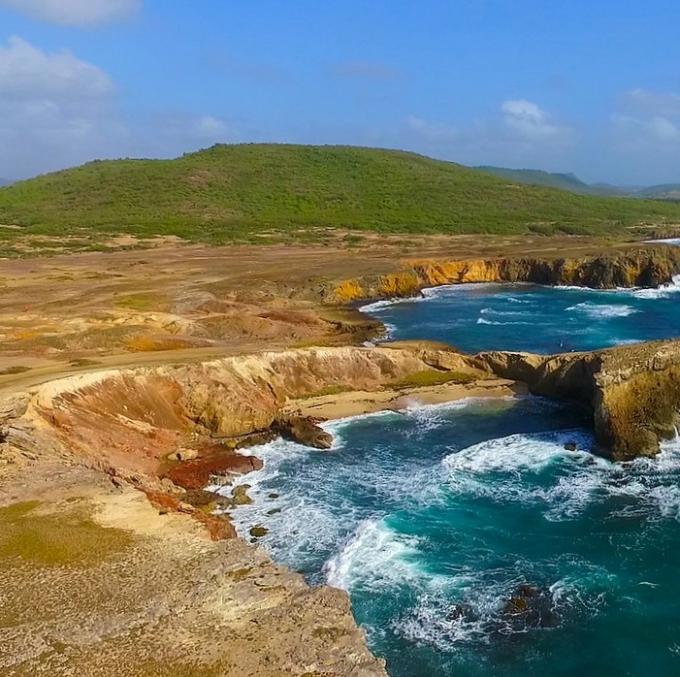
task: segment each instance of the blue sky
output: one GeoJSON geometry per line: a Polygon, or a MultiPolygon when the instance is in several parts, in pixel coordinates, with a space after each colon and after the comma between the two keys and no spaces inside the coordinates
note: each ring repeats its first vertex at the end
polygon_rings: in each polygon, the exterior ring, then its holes
{"type": "Polygon", "coordinates": [[[575,172],[587,180],[637,184],[680,181],[680,3],[654,0],[642,3],[613,0],[554,2],[547,0],[339,0],[332,2],[293,0],[0,0],[0,176],[19,178],[100,157],[139,156],[170,157],[218,142],[271,141],[306,143],[345,143],[405,148],[467,164],[492,164],[575,172]]]}

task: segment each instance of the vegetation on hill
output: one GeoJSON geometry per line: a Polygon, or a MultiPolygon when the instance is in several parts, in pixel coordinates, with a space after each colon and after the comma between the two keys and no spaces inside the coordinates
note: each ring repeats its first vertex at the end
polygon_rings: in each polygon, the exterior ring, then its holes
{"type": "Polygon", "coordinates": [[[571,173],[553,173],[540,170],[526,169],[514,169],[490,166],[480,166],[474,168],[480,171],[523,184],[556,188],[586,195],[613,196],[660,200],[680,200],[680,184],[662,184],[642,188],[622,187],[604,183],[587,184],[571,173]]]}
{"type": "Polygon", "coordinates": [[[680,184],[661,184],[641,189],[635,193],[636,195],[644,198],[653,199],[676,200],[680,200],[680,184]]]}
{"type": "Polygon", "coordinates": [[[590,186],[571,173],[554,173],[541,170],[529,169],[515,169],[491,166],[478,166],[473,169],[502,178],[521,183],[531,185],[557,188],[574,192],[579,193],[587,194],[591,193],[590,186]]]}
{"type": "Polygon", "coordinates": [[[133,160],[99,161],[0,188],[0,224],[23,226],[20,232],[51,235],[94,233],[170,234],[201,241],[251,240],[272,232],[278,236],[297,236],[315,227],[363,229],[386,232],[489,233],[554,232],[603,232],[646,221],[661,223],[680,220],[680,204],[578,195],[559,190],[519,184],[450,162],[439,161],[408,152],[353,147],[246,144],[242,145],[220,145],[173,160],[133,160]]]}

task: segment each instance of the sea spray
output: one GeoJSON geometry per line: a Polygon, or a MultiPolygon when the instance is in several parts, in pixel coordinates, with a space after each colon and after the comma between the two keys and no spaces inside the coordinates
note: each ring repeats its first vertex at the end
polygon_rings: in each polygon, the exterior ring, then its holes
{"type": "Polygon", "coordinates": [[[642,617],[663,619],[664,604],[676,594],[674,559],[665,553],[680,553],[680,444],[665,442],[659,457],[618,465],[592,455],[592,436],[569,406],[532,397],[506,400],[473,400],[362,416],[324,424],[337,441],[333,450],[323,453],[280,440],[248,451],[264,459],[264,468],[242,478],[254,502],[231,511],[239,532],[247,538],[254,522],[270,529],[258,542],[286,565],[303,572],[311,583],[328,583],[348,590],[356,617],[365,629],[374,652],[386,657],[391,674],[400,677],[458,674],[479,676],[501,670],[510,676],[551,674],[555,665],[579,665],[572,646],[586,647],[591,665],[606,654],[619,671],[638,654],[677,656],[670,651],[680,625],[668,619],[656,628],[654,646],[647,646],[644,634],[620,644],[621,627],[635,627],[642,617]],[[551,627],[527,626],[507,615],[508,599],[528,588],[550,607],[551,627]]]}
{"type": "Polygon", "coordinates": [[[549,287],[527,284],[494,284],[449,286],[430,291],[416,303],[402,300],[398,303],[384,303],[367,311],[390,326],[389,338],[394,340],[425,339],[445,341],[470,354],[482,350],[501,350],[538,352],[542,354],[594,349],[649,340],[675,337],[680,334],[680,305],[676,303],[680,280],[678,275],[671,284],[655,289],[623,289],[605,290],[576,287],[549,287]]]}

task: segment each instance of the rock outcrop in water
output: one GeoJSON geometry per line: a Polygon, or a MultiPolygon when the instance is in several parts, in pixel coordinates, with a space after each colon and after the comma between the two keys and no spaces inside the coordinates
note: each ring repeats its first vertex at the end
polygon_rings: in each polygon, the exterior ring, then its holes
{"type": "Polygon", "coordinates": [[[327,450],[331,448],[333,441],[332,435],[322,429],[316,422],[309,418],[304,416],[294,416],[276,420],[271,427],[284,438],[312,448],[327,450]]]}
{"type": "Polygon", "coordinates": [[[329,448],[331,438],[311,421],[283,409],[289,401],[351,390],[373,391],[406,386],[413,375],[443,377],[453,371],[457,378],[487,378],[488,373],[473,366],[471,359],[436,345],[416,344],[399,348],[314,348],[240,356],[191,365],[106,371],[66,378],[40,387],[8,415],[5,446],[28,445],[32,454],[40,444],[63,446],[65,453],[87,465],[151,490],[160,490],[165,479],[191,490],[199,488],[215,475],[240,473],[252,468],[252,459],[234,453],[233,449],[244,445],[269,441],[274,432],[319,448],[329,448]]]}
{"type": "Polygon", "coordinates": [[[327,303],[341,304],[356,301],[418,295],[423,288],[447,284],[490,282],[526,282],[548,285],[569,285],[603,289],[622,287],[654,287],[671,283],[674,275],[680,273],[680,251],[678,247],[659,246],[649,249],[637,249],[617,254],[577,258],[550,258],[520,257],[465,260],[411,260],[403,271],[372,278],[345,280],[326,292],[324,299],[327,303]]]}
{"type": "Polygon", "coordinates": [[[623,461],[640,456],[652,456],[658,453],[660,440],[675,437],[680,418],[680,341],[660,341],[619,347],[595,352],[543,356],[521,353],[487,352],[477,356],[478,362],[500,376],[526,383],[534,394],[574,401],[586,407],[592,412],[595,435],[603,453],[614,460],[623,461]]]}

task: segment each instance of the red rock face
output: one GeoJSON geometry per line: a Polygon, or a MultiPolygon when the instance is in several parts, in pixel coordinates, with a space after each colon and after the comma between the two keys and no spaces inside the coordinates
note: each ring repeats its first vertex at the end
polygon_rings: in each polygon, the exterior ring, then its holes
{"type": "Polygon", "coordinates": [[[227,517],[206,513],[182,502],[180,496],[162,492],[148,490],[144,492],[152,505],[163,512],[183,512],[189,514],[206,528],[211,540],[215,541],[236,538],[237,534],[235,529],[227,517]]]}
{"type": "Polygon", "coordinates": [[[173,483],[187,490],[201,489],[209,484],[211,477],[216,476],[220,477],[235,474],[242,474],[261,469],[263,464],[261,460],[255,457],[242,455],[219,445],[213,445],[201,451],[198,458],[177,464],[164,473],[162,477],[170,479],[173,483]]]}

